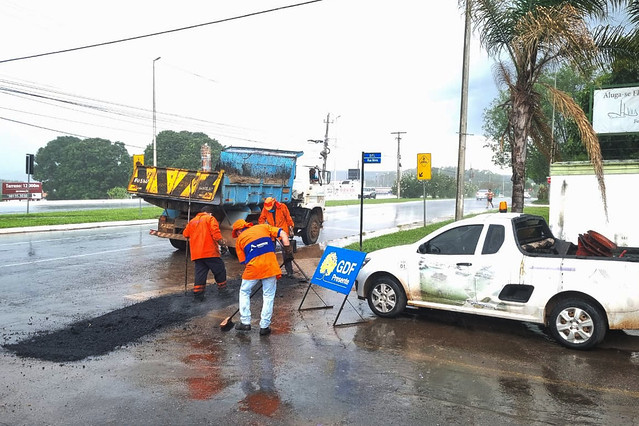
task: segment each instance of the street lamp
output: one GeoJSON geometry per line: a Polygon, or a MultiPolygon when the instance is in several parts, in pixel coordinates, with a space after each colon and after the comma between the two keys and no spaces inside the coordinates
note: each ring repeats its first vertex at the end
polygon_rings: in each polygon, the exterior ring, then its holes
{"type": "Polygon", "coordinates": [[[155,85],[155,63],[162,57],[158,57],[153,60],[153,166],[156,167],[157,165],[157,159],[156,138],[156,108],[155,85]]]}

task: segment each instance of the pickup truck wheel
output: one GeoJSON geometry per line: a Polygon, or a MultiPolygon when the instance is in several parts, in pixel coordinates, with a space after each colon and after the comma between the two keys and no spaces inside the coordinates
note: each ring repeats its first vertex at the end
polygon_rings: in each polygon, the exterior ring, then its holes
{"type": "Polygon", "coordinates": [[[406,306],[406,297],[402,288],[396,281],[389,277],[380,277],[373,283],[372,287],[368,293],[367,298],[370,309],[378,316],[391,318],[396,316],[403,312],[406,306]]]}
{"type": "Polygon", "coordinates": [[[186,250],[186,246],[187,242],[185,240],[173,239],[169,239],[172,246],[177,249],[182,251],[186,250]]]}
{"type": "Polygon", "coordinates": [[[303,243],[306,245],[311,245],[316,243],[319,237],[320,232],[321,228],[321,222],[317,213],[313,213],[310,217],[306,228],[302,229],[301,235],[303,243]]]}
{"type": "Polygon", "coordinates": [[[586,301],[579,299],[567,299],[557,304],[552,311],[549,320],[549,326],[552,336],[562,345],[569,348],[578,349],[588,349],[593,347],[603,340],[607,330],[607,326],[604,314],[598,309],[586,301]]]}

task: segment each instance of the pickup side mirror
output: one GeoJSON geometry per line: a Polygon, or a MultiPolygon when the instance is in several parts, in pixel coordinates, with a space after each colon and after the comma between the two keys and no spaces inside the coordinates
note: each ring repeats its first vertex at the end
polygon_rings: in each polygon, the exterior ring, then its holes
{"type": "Polygon", "coordinates": [[[441,252],[440,248],[434,245],[431,245],[430,242],[425,242],[418,247],[418,253],[423,254],[437,254],[441,253],[441,252]]]}

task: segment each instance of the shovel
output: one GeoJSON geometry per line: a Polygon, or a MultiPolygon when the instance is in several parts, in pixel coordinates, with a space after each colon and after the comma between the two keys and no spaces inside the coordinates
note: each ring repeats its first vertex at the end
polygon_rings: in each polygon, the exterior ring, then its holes
{"type": "MultiPolygon", "coordinates": [[[[231,316],[225,318],[220,324],[220,330],[224,332],[228,331],[233,328],[234,323],[232,319],[239,311],[239,306],[233,313],[231,316]]],[[[257,292],[261,290],[262,286],[261,282],[260,285],[254,290],[250,296],[251,299],[257,292]]]]}

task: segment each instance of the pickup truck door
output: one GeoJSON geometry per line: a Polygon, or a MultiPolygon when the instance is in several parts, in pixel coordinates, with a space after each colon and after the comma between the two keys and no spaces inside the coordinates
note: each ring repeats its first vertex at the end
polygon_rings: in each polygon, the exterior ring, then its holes
{"type": "Polygon", "coordinates": [[[475,253],[484,226],[480,224],[474,225],[464,225],[450,229],[421,244],[418,250],[419,291],[411,291],[414,301],[418,301],[462,306],[476,301],[475,278],[474,274],[475,268],[473,264],[476,257],[475,253]]]}

